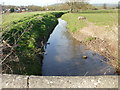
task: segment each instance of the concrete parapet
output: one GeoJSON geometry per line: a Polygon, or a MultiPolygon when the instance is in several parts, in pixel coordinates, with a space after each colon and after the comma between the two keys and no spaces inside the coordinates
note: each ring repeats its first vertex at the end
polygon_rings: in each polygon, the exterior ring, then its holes
{"type": "Polygon", "coordinates": [[[27,87],[27,83],[28,79],[27,81],[28,77],[29,76],[17,75],[9,75],[5,74],[7,75],[2,75],[2,88],[27,88],[28,86],[27,87]]]}
{"type": "Polygon", "coordinates": [[[70,76],[71,77],[66,76],[68,77],[58,76],[32,76],[16,75],[9,75],[5,74],[3,75],[2,76],[2,88],[118,88],[118,76],[76,76],[72,77],[70,76]]]}

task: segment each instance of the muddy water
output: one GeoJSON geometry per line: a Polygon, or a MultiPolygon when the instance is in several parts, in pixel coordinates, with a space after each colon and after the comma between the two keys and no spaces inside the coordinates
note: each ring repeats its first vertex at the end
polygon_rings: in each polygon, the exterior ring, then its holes
{"type": "Polygon", "coordinates": [[[45,76],[80,76],[102,75],[114,75],[115,70],[114,70],[112,66],[111,66],[106,63],[108,60],[104,57],[90,50],[87,50],[85,46],[82,45],[74,39],[72,37],[68,32],[66,27],[67,25],[67,24],[64,20],[60,19],[59,18],[59,23],[56,27],[53,32],[50,36],[47,46],[45,47],[46,53],[45,52],[42,68],[42,75],[45,76]],[[83,59],[83,56],[87,56],[88,57],[87,59],[83,59]]]}

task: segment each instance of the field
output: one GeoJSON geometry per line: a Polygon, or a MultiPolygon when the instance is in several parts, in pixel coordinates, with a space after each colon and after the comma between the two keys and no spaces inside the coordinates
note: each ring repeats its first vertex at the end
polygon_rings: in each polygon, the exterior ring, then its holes
{"type": "Polygon", "coordinates": [[[118,22],[118,15],[117,10],[93,10],[91,11],[84,11],[80,13],[68,13],[62,16],[62,19],[66,20],[68,23],[68,29],[73,32],[74,32],[81,29],[82,28],[86,26],[87,26],[88,22],[92,23],[99,26],[109,26],[107,25],[111,26],[116,25],[118,22]],[[86,20],[78,20],[79,15],[80,16],[84,16],[88,19],[86,20]]]}
{"type": "Polygon", "coordinates": [[[5,26],[11,23],[11,22],[19,20],[29,16],[32,16],[36,14],[40,14],[50,12],[61,12],[59,11],[37,11],[35,12],[27,12],[17,13],[3,14],[2,17],[2,25],[5,26]]]}
{"type": "Polygon", "coordinates": [[[35,14],[46,13],[44,12],[24,12],[22,13],[15,13],[5,14],[1,17],[4,17],[2,18],[3,20],[2,24],[3,26],[7,25],[13,21],[19,20],[25,17],[31,16],[35,14]]]}

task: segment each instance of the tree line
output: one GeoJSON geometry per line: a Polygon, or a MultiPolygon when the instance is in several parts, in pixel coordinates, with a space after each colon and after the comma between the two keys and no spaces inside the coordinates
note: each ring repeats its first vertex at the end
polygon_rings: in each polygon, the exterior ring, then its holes
{"type": "MultiPolygon", "coordinates": [[[[61,3],[47,6],[42,6],[44,7],[40,6],[33,5],[25,6],[17,6],[7,5],[3,6],[3,11],[7,12],[9,9],[9,12],[15,12],[15,9],[18,8],[25,8],[28,9],[24,11],[58,11],[69,10],[71,12],[79,12],[83,10],[98,10],[100,8],[104,9],[108,9],[109,7],[108,8],[107,4],[103,4],[102,6],[97,7],[92,5],[87,2],[90,0],[59,0],[63,2],[61,3]]],[[[118,8],[117,6],[116,8],[118,8]]]]}

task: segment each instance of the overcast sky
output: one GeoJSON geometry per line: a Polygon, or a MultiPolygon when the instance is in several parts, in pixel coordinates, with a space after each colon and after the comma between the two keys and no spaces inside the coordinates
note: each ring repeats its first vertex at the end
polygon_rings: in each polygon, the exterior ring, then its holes
{"type": "MultiPolygon", "coordinates": [[[[60,0],[0,0],[0,4],[3,4],[3,1],[5,5],[20,5],[18,6],[23,5],[33,5],[44,6],[53,4],[58,3],[60,3],[60,0]]],[[[119,1],[120,1],[120,0],[93,0],[89,0],[90,3],[101,4],[99,3],[104,3],[117,4],[118,2],[119,1]]]]}

